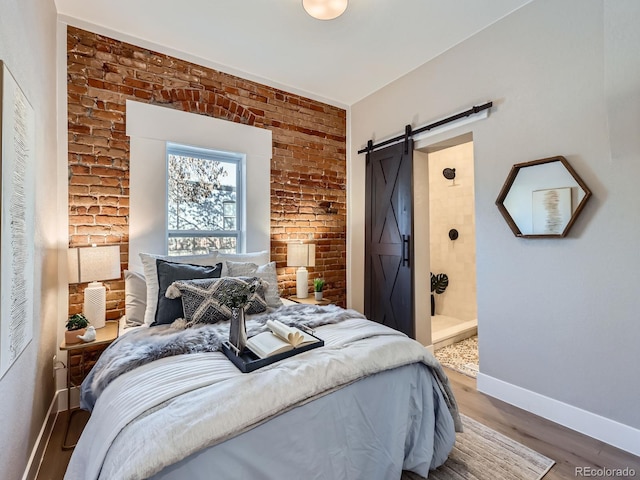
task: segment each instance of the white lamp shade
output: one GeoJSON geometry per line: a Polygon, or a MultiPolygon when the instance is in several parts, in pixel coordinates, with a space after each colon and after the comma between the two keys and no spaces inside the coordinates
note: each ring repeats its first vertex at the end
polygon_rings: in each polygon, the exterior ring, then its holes
{"type": "Polygon", "coordinates": [[[287,266],[294,267],[300,267],[315,266],[315,257],[316,245],[314,244],[291,243],[287,245],[287,266]]]}
{"type": "Polygon", "coordinates": [[[83,283],[115,279],[121,278],[120,263],[120,245],[110,245],[110,246],[70,248],[68,253],[69,283],[83,283]]]}

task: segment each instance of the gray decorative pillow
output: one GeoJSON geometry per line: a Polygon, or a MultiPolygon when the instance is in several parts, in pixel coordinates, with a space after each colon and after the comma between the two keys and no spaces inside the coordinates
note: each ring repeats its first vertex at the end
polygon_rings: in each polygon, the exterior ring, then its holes
{"type": "Polygon", "coordinates": [[[265,299],[265,292],[268,285],[262,279],[255,277],[225,277],[218,279],[201,279],[176,281],[167,289],[166,296],[171,299],[181,297],[185,320],[189,326],[199,323],[217,323],[231,318],[231,308],[220,302],[226,291],[240,285],[249,285],[257,283],[257,287],[254,293],[249,297],[249,301],[244,311],[248,314],[253,314],[263,312],[268,308],[265,299]]]}
{"type": "Polygon", "coordinates": [[[176,319],[184,316],[182,304],[180,300],[172,299],[168,298],[165,294],[170,285],[179,280],[207,279],[216,278],[220,278],[223,263],[219,263],[214,266],[204,266],[181,263],[174,263],[158,259],[156,259],[159,290],[155,319],[151,326],[173,323],[176,319]]]}
{"type": "Polygon", "coordinates": [[[264,265],[270,262],[270,258],[269,251],[265,250],[264,251],[243,253],[226,253],[217,251],[217,260],[224,263],[221,277],[232,276],[228,273],[226,263],[227,261],[238,262],[253,263],[257,265],[264,265]]]}
{"type": "Polygon", "coordinates": [[[144,253],[139,254],[143,266],[146,285],[146,308],[144,316],[144,324],[151,325],[155,320],[159,294],[159,285],[158,281],[156,259],[168,261],[174,263],[186,263],[194,265],[209,266],[214,266],[218,263],[217,260],[218,251],[205,255],[175,256],[167,256],[144,253]]]}
{"type": "Polygon", "coordinates": [[[276,262],[271,262],[267,264],[260,266],[254,263],[249,263],[234,262],[226,260],[226,264],[229,277],[252,276],[261,278],[269,284],[265,296],[268,306],[275,308],[282,306],[282,302],[279,295],[277,274],[276,269],[276,262]]]}

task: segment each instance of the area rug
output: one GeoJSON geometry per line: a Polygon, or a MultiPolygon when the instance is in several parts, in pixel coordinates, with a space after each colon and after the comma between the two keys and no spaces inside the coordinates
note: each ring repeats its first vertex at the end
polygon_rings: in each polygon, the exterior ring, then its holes
{"type": "Polygon", "coordinates": [[[442,365],[450,368],[471,377],[476,378],[479,369],[478,346],[478,337],[476,335],[460,342],[441,348],[434,353],[436,357],[442,365]]]}
{"type": "MultiPolygon", "coordinates": [[[[461,415],[465,432],[457,434],[456,442],[448,460],[439,468],[429,473],[428,480],[540,480],[556,462],[468,417],[461,415]]],[[[424,480],[424,478],[412,472],[403,472],[401,480],[424,480]]]]}

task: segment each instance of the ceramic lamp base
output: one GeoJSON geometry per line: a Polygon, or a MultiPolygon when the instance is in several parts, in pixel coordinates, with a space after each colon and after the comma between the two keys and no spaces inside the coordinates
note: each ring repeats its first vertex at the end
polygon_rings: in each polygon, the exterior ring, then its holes
{"type": "Polygon", "coordinates": [[[306,298],[309,296],[308,289],[308,270],[304,267],[299,267],[296,272],[296,294],[297,298],[306,298]]]}
{"type": "Polygon", "coordinates": [[[106,307],[106,289],[102,283],[98,282],[92,282],[84,291],[84,302],[83,313],[91,325],[97,329],[105,327],[106,307]]]}

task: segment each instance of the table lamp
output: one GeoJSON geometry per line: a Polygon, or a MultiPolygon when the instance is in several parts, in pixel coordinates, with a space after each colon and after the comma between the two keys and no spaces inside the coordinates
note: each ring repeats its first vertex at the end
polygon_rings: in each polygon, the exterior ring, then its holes
{"type": "Polygon", "coordinates": [[[294,267],[299,267],[296,272],[296,297],[301,298],[306,298],[309,296],[308,291],[308,270],[304,267],[311,266],[315,266],[315,244],[291,243],[287,245],[287,266],[294,267]]]}
{"type": "Polygon", "coordinates": [[[106,289],[101,281],[121,278],[120,261],[120,245],[100,246],[95,246],[90,247],[70,248],[68,253],[69,283],[85,283],[90,282],[84,291],[84,302],[83,313],[91,325],[97,329],[105,326],[106,312],[106,289]]]}

